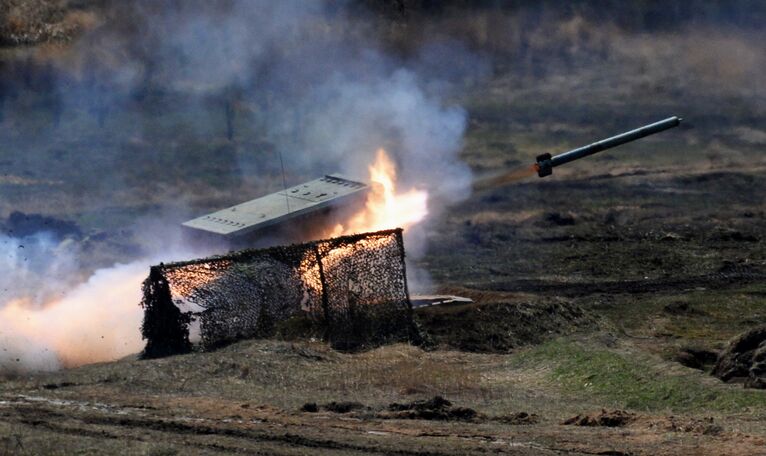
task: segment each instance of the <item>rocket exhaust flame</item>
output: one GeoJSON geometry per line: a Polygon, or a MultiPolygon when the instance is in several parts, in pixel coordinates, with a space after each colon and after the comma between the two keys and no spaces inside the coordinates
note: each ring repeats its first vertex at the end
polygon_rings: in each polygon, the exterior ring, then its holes
{"type": "Polygon", "coordinates": [[[476,181],[474,185],[474,190],[479,191],[505,185],[521,180],[525,179],[534,175],[538,172],[538,168],[536,164],[532,164],[514,168],[509,171],[482,179],[476,181]]]}

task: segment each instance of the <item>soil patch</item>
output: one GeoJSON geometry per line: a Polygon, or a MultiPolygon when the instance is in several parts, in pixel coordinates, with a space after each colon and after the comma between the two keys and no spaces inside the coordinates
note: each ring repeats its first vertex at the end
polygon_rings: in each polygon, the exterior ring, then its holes
{"type": "Polygon", "coordinates": [[[507,424],[514,425],[524,425],[535,424],[539,422],[539,417],[535,414],[530,414],[526,412],[520,412],[510,415],[497,417],[493,420],[507,424]]]}
{"type": "Polygon", "coordinates": [[[360,410],[365,408],[364,404],[358,402],[352,401],[344,401],[336,402],[334,401],[329,403],[322,405],[322,409],[334,413],[342,413],[340,414],[348,413],[353,411],[360,410]]]}
{"type": "Polygon", "coordinates": [[[624,411],[619,410],[609,411],[603,409],[600,413],[589,415],[578,415],[570,418],[561,423],[565,425],[589,426],[592,427],[596,426],[607,427],[621,427],[626,425],[635,420],[636,416],[634,414],[624,411]]]}
{"type": "Polygon", "coordinates": [[[707,417],[700,419],[683,419],[671,416],[668,419],[666,430],[673,432],[686,432],[707,435],[720,435],[723,431],[723,427],[715,423],[713,417],[707,417]]]}
{"type": "Polygon", "coordinates": [[[393,403],[388,406],[387,410],[379,414],[380,418],[401,419],[439,420],[444,421],[473,421],[480,416],[474,409],[463,407],[454,407],[451,402],[440,396],[436,396],[427,400],[422,400],[406,403],[393,403]]]}

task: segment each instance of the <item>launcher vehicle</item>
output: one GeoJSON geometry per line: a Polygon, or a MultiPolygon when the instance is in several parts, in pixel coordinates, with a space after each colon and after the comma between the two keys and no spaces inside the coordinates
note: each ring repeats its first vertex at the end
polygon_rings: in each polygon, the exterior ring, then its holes
{"type": "Polygon", "coordinates": [[[329,214],[334,211],[351,210],[364,203],[369,188],[368,184],[337,175],[327,175],[320,178],[196,218],[183,223],[183,227],[190,237],[217,242],[236,247],[251,247],[258,244],[258,237],[266,235],[268,229],[279,226],[289,240],[306,240],[308,233],[304,232],[308,229],[303,222],[311,219],[311,231],[318,232],[329,214]]]}

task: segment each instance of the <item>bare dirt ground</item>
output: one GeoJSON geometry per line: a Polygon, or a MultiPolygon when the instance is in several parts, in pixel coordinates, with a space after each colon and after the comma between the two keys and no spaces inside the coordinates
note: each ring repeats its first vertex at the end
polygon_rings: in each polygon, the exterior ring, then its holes
{"type": "MultiPolygon", "coordinates": [[[[724,383],[709,375],[710,363],[691,368],[676,361],[686,349],[717,353],[731,338],[766,321],[766,140],[762,67],[732,61],[734,55],[757,56],[735,31],[717,30],[600,35],[611,30],[582,19],[563,22],[549,40],[565,49],[553,53],[544,39],[550,28],[537,29],[523,46],[531,51],[498,58],[490,78],[451,97],[468,111],[469,127],[461,156],[477,176],[531,162],[538,153],[563,151],[673,114],[686,117],[685,126],[555,170],[554,175],[478,190],[429,226],[429,252],[415,263],[430,274],[439,291],[471,297],[474,304],[419,309],[415,317],[434,346],[428,350],[400,344],[357,354],[340,353],[313,341],[246,341],[215,351],[144,361],[129,359],[43,374],[8,374],[0,382],[0,454],[394,454],[753,455],[766,454],[766,392],[724,383]],[[429,407],[410,403],[431,400],[438,395],[452,404],[429,407]]],[[[168,216],[164,199],[182,199],[190,212],[203,213],[231,201],[264,194],[276,177],[242,177],[228,169],[265,143],[241,121],[232,140],[209,125],[212,115],[185,109],[176,94],[161,94],[110,113],[103,124],[84,110],[64,114],[50,143],[38,138],[53,117],[33,86],[19,96],[21,108],[0,120],[0,216],[14,211],[39,212],[76,222],[87,234],[94,267],[136,255],[137,241],[126,225],[139,216],[168,216]],[[99,171],[113,166],[125,170],[123,188],[98,180],[99,171]],[[123,127],[145,124],[140,138],[123,127]],[[202,123],[212,137],[190,134],[202,123]],[[88,156],[89,149],[113,152],[88,156]]],[[[476,44],[502,54],[501,33],[475,35],[476,44]]],[[[428,26],[437,29],[465,22],[447,17],[428,26]]],[[[390,29],[417,35],[417,27],[390,29]]],[[[476,23],[493,23],[477,15],[476,23]]]]}
{"type": "MultiPolygon", "coordinates": [[[[665,412],[626,412],[623,420],[598,419],[604,415],[616,415],[580,398],[565,399],[546,378],[548,366],[518,366],[508,355],[483,355],[444,351],[425,353],[408,346],[394,346],[359,355],[341,355],[317,345],[270,342],[243,342],[215,354],[192,355],[154,361],[132,361],[92,366],[5,386],[1,406],[4,446],[13,452],[64,454],[118,452],[136,454],[209,454],[229,452],[260,454],[488,454],[758,454],[764,447],[764,433],[751,428],[748,417],[679,415],[665,412]],[[477,415],[440,417],[418,416],[408,420],[388,411],[391,403],[425,395],[430,391],[449,392],[455,406],[469,405],[477,408],[477,415]],[[339,413],[321,406],[334,400],[360,402],[339,413]],[[579,415],[593,417],[594,423],[564,424],[579,415]],[[320,404],[319,411],[300,410],[307,401],[320,404]]],[[[710,392],[723,391],[721,385],[710,386],[710,392]]]]}

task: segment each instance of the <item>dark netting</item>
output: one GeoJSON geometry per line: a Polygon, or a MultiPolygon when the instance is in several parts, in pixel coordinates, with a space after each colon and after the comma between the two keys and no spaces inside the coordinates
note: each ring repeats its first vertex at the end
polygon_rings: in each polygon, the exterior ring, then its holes
{"type": "Polygon", "coordinates": [[[256,250],[245,250],[225,255],[152,267],[143,287],[144,293],[142,304],[145,310],[142,334],[147,341],[144,357],[153,357],[188,351],[191,346],[189,338],[198,339],[200,347],[207,350],[245,338],[266,337],[274,333],[277,324],[297,315],[305,315],[321,328],[326,339],[335,347],[341,349],[356,349],[410,339],[414,334],[411,306],[408,295],[401,229],[354,235],[290,246],[256,250]]]}

